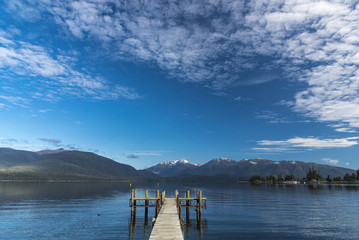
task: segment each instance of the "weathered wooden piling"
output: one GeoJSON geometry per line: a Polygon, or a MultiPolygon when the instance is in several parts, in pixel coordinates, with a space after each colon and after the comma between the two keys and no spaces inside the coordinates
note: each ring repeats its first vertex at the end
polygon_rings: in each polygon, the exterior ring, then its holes
{"type": "Polygon", "coordinates": [[[138,198],[136,195],[136,190],[132,190],[131,193],[130,205],[131,209],[131,223],[130,236],[134,229],[136,210],[137,207],[145,207],[145,231],[147,231],[148,219],[148,207],[155,207],[155,215],[154,222],[155,224],[150,238],[151,240],[160,239],[183,239],[183,233],[181,229],[181,206],[186,207],[186,221],[189,222],[189,207],[196,207],[198,225],[201,225],[201,213],[202,215],[201,207],[206,207],[207,199],[202,197],[202,190],[196,190],[196,197],[192,198],[190,196],[190,191],[186,191],[185,198],[180,198],[178,190],[175,191],[175,198],[165,198],[165,192],[164,190],[160,196],[159,190],[156,190],[156,198],[149,198],[148,190],[145,191],[145,198],[138,198]],[[180,230],[178,234],[178,224],[180,230]]]}
{"type": "Polygon", "coordinates": [[[202,205],[201,207],[202,201],[202,192],[201,190],[197,190],[197,206],[196,210],[197,214],[196,213],[197,217],[197,221],[201,221],[202,205]]]}
{"type": "Polygon", "coordinates": [[[149,204],[148,197],[148,190],[146,190],[145,193],[145,221],[147,219],[148,215],[148,208],[149,204]]]}
{"type": "Polygon", "coordinates": [[[136,212],[136,190],[132,189],[131,192],[131,215],[134,214],[135,216],[136,212]]]}
{"type": "Polygon", "coordinates": [[[188,224],[190,217],[190,207],[189,209],[190,203],[190,199],[189,201],[190,195],[190,191],[187,190],[186,193],[186,199],[187,197],[186,204],[186,221],[188,224]]]}
{"type": "Polygon", "coordinates": [[[155,218],[157,218],[159,210],[160,201],[159,190],[157,190],[156,193],[156,199],[158,200],[155,200],[155,218]]]}

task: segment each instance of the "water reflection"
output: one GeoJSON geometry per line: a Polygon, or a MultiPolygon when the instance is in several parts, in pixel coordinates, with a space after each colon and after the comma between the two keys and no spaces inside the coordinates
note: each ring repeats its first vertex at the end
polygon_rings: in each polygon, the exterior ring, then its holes
{"type": "MultiPolygon", "coordinates": [[[[197,222],[195,208],[191,208],[187,214],[186,208],[182,207],[183,227],[185,240],[204,239],[309,239],[356,239],[359,234],[359,221],[357,217],[359,213],[359,185],[321,185],[317,186],[305,185],[263,185],[253,186],[248,184],[226,185],[221,186],[160,186],[160,190],[165,189],[169,196],[173,198],[174,189],[179,189],[181,197],[188,188],[193,192],[197,189],[203,189],[203,196],[208,198],[208,206],[203,212],[201,221],[197,222]]],[[[70,239],[148,239],[152,229],[152,219],[154,215],[154,208],[150,208],[146,220],[144,207],[137,209],[136,219],[131,219],[131,210],[129,206],[130,188],[128,184],[114,183],[0,183],[0,239],[55,239],[59,240],[70,239]]],[[[151,189],[152,186],[135,186],[138,190],[140,196],[144,196],[145,188],[151,189]]]]}
{"type": "Polygon", "coordinates": [[[64,199],[72,199],[91,198],[95,196],[99,196],[106,197],[117,192],[118,193],[128,193],[130,189],[129,184],[125,183],[80,183],[76,182],[70,183],[61,183],[55,182],[57,183],[0,183],[0,194],[2,199],[6,198],[11,199],[57,199],[55,200],[64,199]]]}
{"type": "Polygon", "coordinates": [[[145,214],[142,218],[142,216],[136,216],[135,214],[131,214],[131,216],[128,220],[129,238],[130,239],[138,239],[139,236],[142,235],[144,239],[149,238],[151,232],[154,225],[154,220],[152,215],[149,216],[145,214]]]}
{"type": "Polygon", "coordinates": [[[198,219],[186,219],[186,220],[183,227],[184,229],[184,233],[185,239],[191,239],[194,237],[194,239],[201,239],[203,238],[203,232],[206,230],[208,230],[208,220],[205,218],[198,221],[196,220],[198,219]],[[197,238],[194,236],[190,236],[194,233],[195,233],[199,234],[197,238]]]}

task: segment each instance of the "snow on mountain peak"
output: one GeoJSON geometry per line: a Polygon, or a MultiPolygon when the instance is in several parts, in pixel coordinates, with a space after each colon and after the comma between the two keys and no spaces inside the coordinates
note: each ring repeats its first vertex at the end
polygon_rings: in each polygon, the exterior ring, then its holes
{"type": "Polygon", "coordinates": [[[195,165],[189,162],[189,161],[185,159],[180,159],[182,160],[175,160],[168,162],[170,161],[165,161],[159,164],[169,166],[172,166],[170,167],[180,164],[186,164],[195,165]]]}

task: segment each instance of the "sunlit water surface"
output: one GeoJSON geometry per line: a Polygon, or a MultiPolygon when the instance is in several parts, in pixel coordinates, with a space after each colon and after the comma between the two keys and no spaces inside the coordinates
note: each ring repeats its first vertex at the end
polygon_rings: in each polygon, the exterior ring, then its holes
{"type": "MultiPolygon", "coordinates": [[[[190,219],[186,219],[184,209],[182,216],[185,222],[184,229],[185,239],[359,239],[359,186],[335,186],[325,185],[316,187],[304,185],[261,185],[237,184],[233,185],[187,186],[164,185],[154,186],[133,186],[137,191],[137,196],[145,196],[144,189],[149,189],[150,197],[155,195],[155,189],[166,190],[166,197],[173,197],[175,188],[180,190],[180,196],[184,196],[186,190],[190,190],[193,196],[196,189],[202,189],[204,197],[208,198],[208,207],[203,210],[202,220],[199,224],[196,220],[195,208],[190,210],[190,219]]],[[[150,207],[148,219],[144,219],[144,208],[137,208],[135,226],[130,224],[131,214],[129,205],[130,191],[129,184],[111,183],[0,183],[0,239],[104,239],[148,239],[152,229],[152,220],[154,213],[154,209],[150,207]]]]}

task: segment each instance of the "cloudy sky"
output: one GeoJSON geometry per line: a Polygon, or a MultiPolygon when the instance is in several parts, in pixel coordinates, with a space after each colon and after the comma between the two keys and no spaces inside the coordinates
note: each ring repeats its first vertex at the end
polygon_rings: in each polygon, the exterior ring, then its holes
{"type": "Polygon", "coordinates": [[[0,2],[0,146],[31,150],[64,148],[95,152],[138,168],[148,167],[162,161],[170,161],[184,158],[194,163],[203,163],[217,157],[229,157],[236,160],[244,158],[263,158],[275,160],[293,160],[322,163],[359,169],[359,5],[357,1],[345,0],[322,1],[304,0],[201,1],[177,0],[131,1],[89,0],[85,1],[13,0],[0,2]]]}

